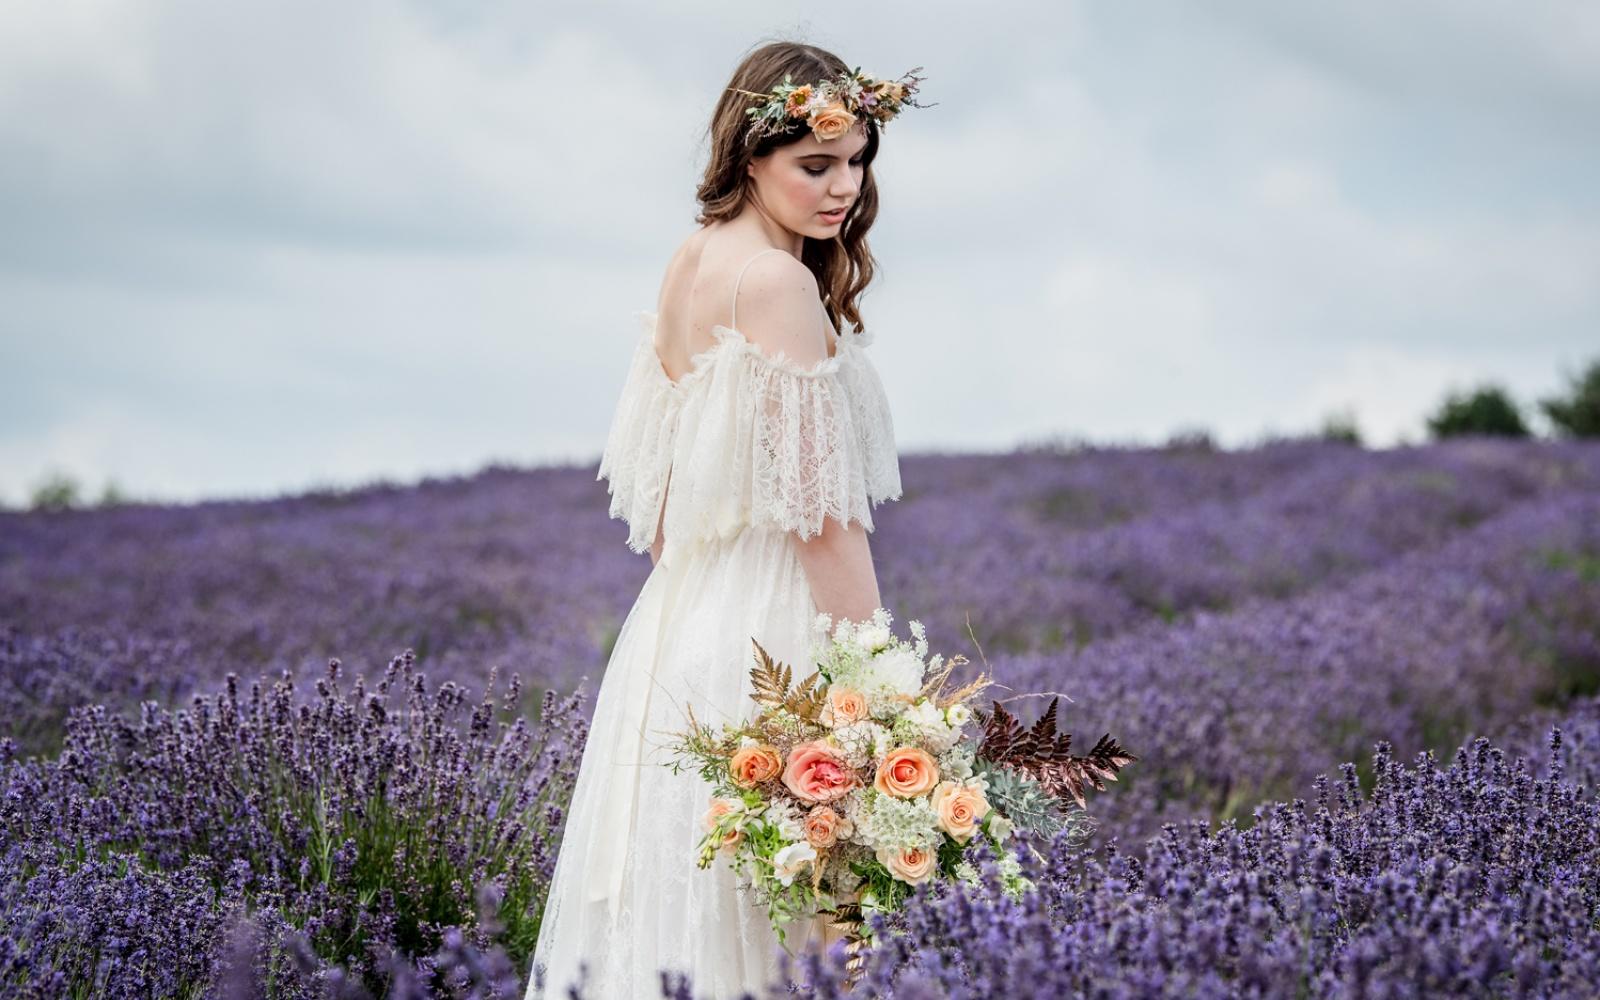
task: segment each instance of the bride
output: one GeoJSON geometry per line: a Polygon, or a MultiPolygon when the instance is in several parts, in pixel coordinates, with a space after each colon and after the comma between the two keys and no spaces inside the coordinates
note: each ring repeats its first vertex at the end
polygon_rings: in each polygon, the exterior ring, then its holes
{"type": "Polygon", "coordinates": [[[713,114],[709,163],[697,191],[700,224],[669,261],[655,311],[644,311],[596,478],[609,478],[610,514],[627,522],[629,548],[650,554],[653,567],[619,632],[599,689],[536,946],[528,997],[564,997],[575,982],[594,1000],[661,996],[662,970],[687,972],[697,997],[730,998],[760,993],[777,978],[780,945],[795,951],[832,940],[824,920],[788,929],[781,945],[764,909],[742,893],[728,864],[695,865],[709,794],[697,775],[665,767],[664,735],[686,724],[686,705],[707,725],[749,717],[753,639],[802,678],[818,612],[861,621],[881,604],[869,541],[874,505],[902,494],[891,417],[856,304],[874,270],[865,237],[878,208],[871,165],[880,147],[880,127],[911,101],[918,77],[887,81],[853,71],[834,54],[809,45],[778,41],[751,52],[737,68],[713,114]]]}

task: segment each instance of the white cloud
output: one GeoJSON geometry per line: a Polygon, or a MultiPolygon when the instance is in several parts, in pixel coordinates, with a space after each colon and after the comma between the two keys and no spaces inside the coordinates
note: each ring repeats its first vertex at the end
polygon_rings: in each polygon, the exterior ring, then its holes
{"type": "Polygon", "coordinates": [[[93,483],[110,471],[134,491],[183,496],[472,468],[483,462],[596,458],[635,331],[628,313],[652,303],[666,255],[689,230],[704,117],[741,52],[764,35],[811,38],[880,73],[923,65],[930,109],[911,111],[888,127],[878,170],[884,205],[872,243],[882,269],[864,304],[904,447],[997,447],[1055,433],[1156,441],[1177,427],[1207,425],[1227,443],[1310,426],[1348,405],[1374,440],[1413,436],[1445,387],[1497,375],[1529,399],[1593,354],[1600,301],[1600,204],[1590,179],[1600,167],[1600,17],[1591,5],[1422,2],[1362,8],[1004,3],[982,18],[955,6],[822,12],[800,21],[778,4],[715,7],[344,4],[109,1],[0,7],[0,373],[0,499],[16,501],[44,469],[67,462],[93,483]]]}

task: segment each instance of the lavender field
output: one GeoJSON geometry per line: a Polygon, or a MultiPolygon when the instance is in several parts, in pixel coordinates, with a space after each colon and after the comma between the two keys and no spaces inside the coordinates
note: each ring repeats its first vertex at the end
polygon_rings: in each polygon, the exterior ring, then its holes
{"type": "MultiPolygon", "coordinates": [[[[881,508],[873,543],[884,600],[900,621],[923,620],[934,651],[962,654],[1016,692],[1062,692],[1062,725],[1088,742],[1108,731],[1141,759],[1091,804],[1092,840],[1037,844],[1033,894],[1006,896],[988,858],[980,890],[925,890],[869,955],[863,994],[913,998],[1016,996],[1593,996],[1600,966],[1600,444],[1460,439],[1384,452],[1304,439],[1227,452],[1198,446],[903,457],[904,500],[881,508]]],[[[487,470],[470,478],[247,502],[0,515],[0,996],[520,997],[595,685],[650,561],[628,552],[591,467],[487,470]]],[[[787,969],[802,996],[842,997],[843,954],[807,956],[787,969]]],[[[664,975],[663,996],[696,997],[692,983],[664,975]]],[[[1048,699],[1010,704],[1028,722],[1048,699]]]]}

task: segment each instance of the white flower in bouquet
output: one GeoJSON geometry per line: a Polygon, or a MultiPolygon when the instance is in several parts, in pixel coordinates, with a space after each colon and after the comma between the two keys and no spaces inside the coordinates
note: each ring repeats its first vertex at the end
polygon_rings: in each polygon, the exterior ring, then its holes
{"type": "Polygon", "coordinates": [[[933,849],[940,843],[943,835],[938,824],[938,816],[927,796],[909,799],[900,799],[889,795],[877,794],[855,819],[857,835],[855,840],[875,849],[897,851],[918,847],[933,849]]]}
{"type": "Polygon", "coordinates": [[[923,660],[912,651],[902,647],[895,647],[877,654],[865,665],[866,687],[880,691],[885,690],[908,696],[917,694],[923,686],[925,666],[923,660]]]}
{"type": "Polygon", "coordinates": [[[816,861],[817,857],[816,850],[809,843],[802,840],[783,847],[773,856],[774,874],[784,886],[789,886],[798,874],[816,861]]]}
{"type": "Polygon", "coordinates": [[[804,827],[803,818],[793,803],[784,798],[774,798],[765,806],[764,815],[785,840],[792,841],[804,839],[804,827]]]}
{"type": "Polygon", "coordinates": [[[991,812],[987,818],[987,826],[990,833],[997,841],[1004,842],[1015,830],[1014,824],[1004,816],[997,812],[991,812]]]}
{"type": "Polygon", "coordinates": [[[971,718],[971,709],[967,704],[959,702],[948,707],[945,711],[946,722],[954,728],[959,729],[965,725],[971,718]]]}
{"type": "Polygon", "coordinates": [[[868,764],[882,757],[892,747],[892,739],[889,730],[877,722],[868,719],[842,726],[834,731],[833,738],[840,750],[842,756],[850,767],[859,771],[865,769],[868,764]]]}
{"type": "Polygon", "coordinates": [[[988,778],[980,773],[975,773],[975,747],[968,744],[954,746],[938,757],[941,775],[952,780],[973,786],[987,793],[989,786],[988,778]]]}
{"type": "Polygon", "coordinates": [[[945,713],[929,699],[923,699],[903,712],[896,724],[896,730],[906,741],[921,744],[936,753],[941,753],[951,748],[959,739],[960,731],[951,727],[945,720],[945,713]]]}
{"type": "Polygon", "coordinates": [[[868,654],[873,654],[881,651],[890,645],[892,638],[890,630],[886,627],[874,624],[864,627],[855,633],[855,642],[862,651],[868,654]]]}

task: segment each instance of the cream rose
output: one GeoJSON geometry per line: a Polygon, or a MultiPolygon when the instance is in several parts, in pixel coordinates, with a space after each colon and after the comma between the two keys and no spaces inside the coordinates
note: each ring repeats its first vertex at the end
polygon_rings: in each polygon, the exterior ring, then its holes
{"type": "Polygon", "coordinates": [[[888,848],[879,848],[876,853],[878,860],[883,863],[894,877],[913,885],[926,881],[935,873],[937,865],[937,855],[932,849],[918,846],[899,850],[888,848]]]}
{"type": "Polygon", "coordinates": [[[855,116],[840,103],[836,102],[820,110],[812,113],[808,122],[819,140],[830,140],[846,134],[855,123],[855,116]]]}
{"type": "Polygon", "coordinates": [[[807,805],[831,802],[842,797],[861,783],[861,779],[841,758],[835,749],[819,741],[813,741],[792,747],[781,780],[789,791],[807,805]]]}
{"type": "Polygon", "coordinates": [[[857,689],[841,686],[830,686],[827,690],[827,700],[821,712],[821,723],[829,728],[836,728],[866,719],[869,713],[869,707],[865,695],[857,689]]]}
{"type": "MultiPolygon", "coordinates": [[[[744,804],[738,800],[718,797],[711,800],[711,804],[703,818],[703,823],[707,833],[714,832],[720,818],[730,813],[742,810],[744,804]]],[[[742,840],[744,835],[742,830],[735,828],[727,831],[718,846],[722,849],[731,852],[742,840]]]]}
{"type": "Polygon", "coordinates": [[[899,747],[890,751],[878,765],[873,786],[880,792],[900,798],[912,798],[925,794],[934,788],[939,780],[939,769],[933,757],[919,747],[899,747]]]}
{"type": "Polygon", "coordinates": [[[931,793],[930,802],[935,810],[940,826],[959,842],[966,843],[990,808],[980,789],[946,780],[940,782],[931,793]]]}
{"type": "Polygon", "coordinates": [[[738,787],[751,788],[778,775],[783,765],[778,750],[770,745],[762,744],[740,748],[732,757],[729,764],[731,780],[738,787]]]}
{"type": "Polygon", "coordinates": [[[804,821],[804,829],[807,842],[819,849],[825,849],[834,846],[842,834],[844,821],[834,809],[826,805],[816,805],[808,812],[804,821]]]}

